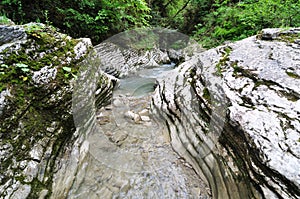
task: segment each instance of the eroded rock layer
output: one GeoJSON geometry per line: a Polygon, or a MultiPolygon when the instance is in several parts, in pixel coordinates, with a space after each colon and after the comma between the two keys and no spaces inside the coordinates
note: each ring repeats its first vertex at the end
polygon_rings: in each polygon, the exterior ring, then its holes
{"type": "Polygon", "coordinates": [[[147,38],[148,31],[129,37],[113,38],[105,43],[96,46],[88,59],[83,60],[91,49],[90,39],[75,40],[42,24],[31,23],[21,26],[0,26],[0,33],[6,35],[0,39],[0,198],[63,198],[84,197],[99,198],[124,197],[131,198],[151,197],[210,198],[210,192],[189,167],[189,165],[210,185],[213,198],[300,198],[300,89],[300,62],[299,29],[284,30],[274,29],[264,30],[260,35],[200,53],[198,48],[185,37],[171,31],[154,30],[156,36],[147,38]],[[152,108],[149,107],[149,96],[144,99],[133,98],[123,95],[113,98],[113,104],[109,104],[115,87],[119,81],[118,77],[124,77],[144,68],[152,68],[172,61],[182,64],[158,78],[156,90],[152,100],[152,108]],[[170,149],[169,138],[162,123],[166,125],[170,134],[170,141],[174,150],[190,164],[183,162],[170,149]],[[158,130],[149,137],[150,124],[154,123],[164,130],[158,130]],[[123,99],[132,102],[135,108],[124,111],[123,99]],[[116,113],[120,114],[123,126],[108,117],[116,113]],[[127,149],[137,150],[129,157],[127,149]],[[143,132],[151,139],[143,141],[143,132]],[[149,165],[157,172],[145,170],[149,165]],[[141,108],[135,106],[143,101],[141,108]],[[114,152],[121,149],[122,154],[114,152]],[[136,172],[138,167],[142,172],[136,172]]]}
{"type": "Polygon", "coordinates": [[[300,198],[300,192],[300,97],[300,78],[299,74],[300,62],[299,29],[292,29],[288,31],[283,31],[279,29],[266,29],[260,35],[203,52],[184,63],[161,79],[152,103],[154,107],[165,121],[169,129],[174,150],[191,163],[198,173],[204,177],[211,186],[214,198],[300,198]]]}
{"type": "Polygon", "coordinates": [[[79,66],[77,65],[88,53],[91,46],[91,41],[85,38],[81,39],[74,39],[57,31],[52,27],[37,23],[21,25],[0,26],[1,39],[0,54],[0,136],[0,198],[43,198],[51,196],[53,178],[60,165],[64,163],[61,157],[75,141],[76,137],[75,128],[72,115],[72,99],[73,87],[79,66]]]}

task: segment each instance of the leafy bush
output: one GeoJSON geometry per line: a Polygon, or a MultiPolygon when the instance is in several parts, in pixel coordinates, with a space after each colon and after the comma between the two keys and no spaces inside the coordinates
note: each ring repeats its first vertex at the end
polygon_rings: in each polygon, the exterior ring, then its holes
{"type": "Polygon", "coordinates": [[[114,34],[130,28],[136,27],[147,26],[150,18],[150,10],[145,0],[68,0],[64,1],[60,0],[44,0],[27,2],[26,0],[5,0],[0,3],[0,7],[2,7],[5,14],[14,21],[21,23],[25,23],[34,21],[46,23],[47,25],[51,24],[63,30],[67,33],[74,37],[90,37],[95,44],[114,34]]]}
{"type": "Polygon", "coordinates": [[[203,23],[196,26],[196,31],[193,33],[196,39],[203,43],[204,46],[209,47],[215,46],[227,40],[239,40],[255,34],[263,28],[282,27],[295,27],[300,26],[300,1],[296,0],[249,0],[247,1],[240,1],[239,3],[235,4],[230,1],[217,1],[214,5],[214,11],[205,16],[203,23]]]}
{"type": "Polygon", "coordinates": [[[0,2],[1,14],[5,14],[9,18],[19,23],[35,21],[51,24],[63,30],[70,35],[74,37],[90,37],[94,43],[98,43],[115,34],[131,28],[151,25],[176,29],[183,33],[192,35],[206,47],[212,47],[220,44],[228,40],[238,40],[255,34],[263,28],[300,26],[300,0],[153,0],[149,1],[143,0],[44,0],[37,1],[15,0],[4,0],[0,2]]]}
{"type": "Polygon", "coordinates": [[[5,15],[3,16],[0,15],[0,25],[7,25],[11,23],[11,22],[5,15]]]}
{"type": "Polygon", "coordinates": [[[58,8],[59,13],[63,15],[64,20],[63,24],[70,30],[78,36],[82,36],[83,35],[91,38],[96,41],[101,40],[103,36],[106,37],[129,28],[143,26],[148,24],[147,20],[151,17],[148,14],[150,10],[145,2],[141,0],[138,1],[128,0],[119,1],[115,0],[107,1],[109,0],[105,0],[101,1],[80,1],[78,5],[73,8],[58,8]]]}

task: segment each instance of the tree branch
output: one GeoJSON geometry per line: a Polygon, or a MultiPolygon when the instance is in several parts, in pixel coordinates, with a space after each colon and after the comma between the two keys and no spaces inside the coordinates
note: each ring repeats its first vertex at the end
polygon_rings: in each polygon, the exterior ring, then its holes
{"type": "Polygon", "coordinates": [[[190,1],[191,0],[188,0],[183,7],[179,10],[177,12],[172,18],[174,19],[179,13],[185,9],[190,1]]]}

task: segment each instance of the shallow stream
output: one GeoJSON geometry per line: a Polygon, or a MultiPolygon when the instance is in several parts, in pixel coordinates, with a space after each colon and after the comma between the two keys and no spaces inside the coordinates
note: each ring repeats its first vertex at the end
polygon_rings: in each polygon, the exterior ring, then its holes
{"type": "Polygon", "coordinates": [[[174,64],[169,65],[163,65],[158,68],[144,69],[124,79],[120,79],[119,86],[114,92],[112,103],[109,106],[101,108],[97,113],[97,118],[100,127],[98,132],[89,135],[88,140],[90,144],[89,150],[89,154],[79,174],[81,177],[77,187],[74,187],[70,193],[69,198],[99,198],[103,199],[110,198],[133,198],[140,199],[144,198],[159,199],[188,199],[211,198],[209,189],[190,166],[173,151],[170,142],[169,134],[164,123],[151,113],[151,93],[154,91],[156,78],[158,78],[166,71],[174,69],[174,64]]]}
{"type": "Polygon", "coordinates": [[[162,67],[157,67],[145,69],[136,72],[136,73],[132,74],[125,78],[121,79],[120,80],[119,86],[114,93],[116,97],[118,94],[129,95],[136,97],[147,95],[152,92],[154,91],[155,83],[156,83],[156,79],[161,77],[164,73],[165,72],[171,70],[175,67],[175,63],[170,63],[172,64],[164,64],[160,66],[162,67]]]}

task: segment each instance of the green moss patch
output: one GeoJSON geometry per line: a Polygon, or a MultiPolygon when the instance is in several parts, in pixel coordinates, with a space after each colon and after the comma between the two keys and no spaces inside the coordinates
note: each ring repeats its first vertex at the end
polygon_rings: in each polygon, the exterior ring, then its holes
{"type": "Polygon", "coordinates": [[[222,76],[222,72],[224,67],[228,65],[227,63],[229,60],[229,56],[232,50],[233,49],[229,46],[227,46],[220,49],[220,50],[222,54],[222,56],[220,60],[219,61],[216,66],[216,70],[215,75],[220,76],[222,76]]]}
{"type": "Polygon", "coordinates": [[[292,72],[286,71],[286,73],[289,77],[297,79],[300,79],[300,76],[292,72]]]}
{"type": "Polygon", "coordinates": [[[8,87],[21,84],[32,85],[31,77],[32,77],[34,71],[37,71],[46,66],[50,67],[54,66],[59,69],[59,72],[63,78],[71,79],[73,77],[66,76],[66,71],[62,70],[63,66],[67,66],[72,69],[72,73],[76,73],[77,69],[75,63],[68,63],[68,59],[72,59],[75,57],[74,52],[74,48],[78,41],[70,38],[66,35],[62,34],[56,32],[54,28],[35,24],[29,26],[25,26],[26,33],[28,34],[28,39],[26,43],[22,44],[21,48],[16,52],[12,51],[8,49],[0,53],[3,57],[2,62],[3,64],[0,65],[0,92],[8,87]],[[25,67],[19,67],[20,65],[27,66],[25,67]]]}
{"type": "Polygon", "coordinates": [[[55,161],[65,145],[71,138],[75,128],[71,113],[72,91],[70,81],[75,75],[80,66],[78,63],[82,60],[75,60],[74,48],[78,41],[57,32],[52,27],[36,24],[24,25],[28,38],[26,42],[22,44],[20,49],[16,51],[9,49],[4,50],[0,54],[1,59],[0,70],[0,92],[8,88],[12,96],[7,98],[8,104],[0,117],[0,139],[2,143],[8,143],[13,147],[13,151],[0,166],[0,172],[4,174],[3,179],[0,183],[4,183],[13,178],[23,184],[30,184],[31,188],[30,198],[38,198],[38,193],[42,190],[47,189],[51,194],[52,180],[54,172],[55,161]],[[20,168],[11,168],[14,163],[13,158],[18,162],[25,160],[40,162],[42,160],[33,160],[29,153],[38,141],[45,139],[54,144],[53,146],[46,146],[49,144],[46,140],[43,147],[44,152],[47,147],[51,147],[51,153],[46,161],[47,168],[41,181],[36,178],[28,183],[20,168]],[[37,85],[33,82],[32,77],[35,72],[46,66],[57,69],[56,78],[46,85],[37,85]],[[48,131],[53,123],[57,124],[53,131],[48,131]],[[12,170],[12,174],[6,173],[8,168],[12,170]]]}

